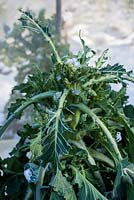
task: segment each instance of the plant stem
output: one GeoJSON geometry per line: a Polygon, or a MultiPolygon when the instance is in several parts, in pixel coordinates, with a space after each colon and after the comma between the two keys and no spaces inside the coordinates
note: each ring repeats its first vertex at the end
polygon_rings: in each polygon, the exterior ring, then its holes
{"type": "Polygon", "coordinates": [[[41,187],[43,184],[43,182],[45,174],[45,170],[41,165],[39,171],[39,175],[38,182],[36,184],[35,198],[35,200],[41,200],[41,187]]]}
{"type": "Polygon", "coordinates": [[[0,129],[0,137],[1,137],[3,133],[14,119],[17,118],[18,115],[25,109],[30,105],[34,103],[39,101],[40,100],[48,97],[52,97],[55,93],[55,91],[50,91],[48,92],[41,93],[39,94],[34,96],[30,99],[29,99],[25,102],[17,109],[16,109],[12,115],[8,118],[0,129]]]}
{"type": "Polygon", "coordinates": [[[84,88],[91,85],[98,83],[106,81],[105,82],[109,81],[108,82],[115,80],[117,80],[117,76],[113,75],[107,75],[105,76],[100,77],[102,78],[96,79],[92,79],[83,85],[84,88]]]}
{"type": "Polygon", "coordinates": [[[82,104],[77,104],[73,106],[77,107],[82,111],[86,113],[94,120],[95,120],[100,127],[103,131],[105,134],[107,138],[107,139],[112,147],[112,148],[115,153],[119,162],[120,161],[123,159],[117,145],[115,140],[112,136],[112,135],[106,126],[99,118],[94,112],[85,105],[81,103],[82,104]]]}
{"type": "Polygon", "coordinates": [[[58,63],[62,64],[61,58],[60,57],[52,40],[51,39],[44,31],[39,25],[40,24],[36,23],[36,21],[28,16],[28,15],[25,14],[25,12],[21,11],[30,22],[34,25],[36,25],[34,26],[38,28],[37,29],[41,32],[39,33],[43,33],[42,34],[45,39],[50,45],[53,51],[55,56],[58,63]]]}
{"type": "Polygon", "coordinates": [[[88,150],[92,157],[99,161],[106,163],[108,165],[113,168],[115,167],[115,165],[113,161],[114,160],[112,160],[108,157],[102,153],[90,148],[88,148],[88,150]]]}
{"type": "Polygon", "coordinates": [[[32,194],[32,191],[29,185],[28,188],[28,189],[25,196],[24,200],[29,200],[32,194]]]}
{"type": "MultiPolygon", "coordinates": [[[[59,101],[59,104],[58,109],[56,113],[56,118],[55,133],[55,139],[57,142],[58,138],[58,134],[57,136],[59,124],[60,118],[61,113],[63,108],[66,97],[69,91],[65,89],[59,101]]],[[[55,151],[57,151],[56,148],[57,150],[56,144],[55,142],[55,151]]]]}
{"type": "Polygon", "coordinates": [[[134,77],[127,76],[122,78],[125,78],[123,79],[129,81],[134,83],[134,77]]]}
{"type": "MultiPolygon", "coordinates": [[[[96,166],[96,163],[94,159],[88,150],[83,140],[79,140],[78,142],[76,141],[72,141],[71,139],[70,143],[71,143],[78,147],[79,148],[84,150],[85,151],[86,151],[88,157],[88,161],[90,165],[95,166],[96,166]]],[[[100,181],[103,191],[106,191],[106,188],[100,172],[99,171],[95,171],[94,174],[96,178],[100,181]]]]}

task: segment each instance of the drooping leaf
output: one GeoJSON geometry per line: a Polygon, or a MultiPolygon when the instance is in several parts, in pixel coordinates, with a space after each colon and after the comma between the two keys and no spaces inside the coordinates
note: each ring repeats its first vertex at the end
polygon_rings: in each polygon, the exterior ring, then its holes
{"type": "Polygon", "coordinates": [[[41,99],[48,98],[46,97],[51,97],[53,96],[55,92],[53,91],[48,91],[50,92],[45,92],[34,96],[30,99],[29,99],[26,101],[19,107],[14,111],[15,112],[11,114],[13,115],[9,115],[11,116],[6,120],[4,124],[0,129],[0,137],[7,128],[12,121],[20,115],[23,111],[25,109],[30,105],[34,103],[39,101],[41,99]]]}
{"type": "Polygon", "coordinates": [[[50,185],[53,189],[59,196],[64,197],[65,200],[76,200],[76,198],[73,188],[69,182],[67,181],[66,177],[63,176],[60,170],[58,170],[56,174],[52,179],[50,183],[50,185]]]}
{"type": "Polygon", "coordinates": [[[62,64],[61,58],[60,57],[55,47],[51,38],[51,35],[49,31],[48,26],[44,26],[38,19],[34,18],[33,17],[29,11],[23,11],[21,8],[20,11],[22,14],[22,16],[20,20],[22,23],[22,27],[23,25],[25,29],[26,28],[30,30],[41,34],[43,37],[49,44],[50,45],[53,52],[58,63],[62,64]]]}
{"type": "Polygon", "coordinates": [[[94,186],[91,182],[90,184],[90,180],[89,182],[88,180],[85,176],[85,175],[80,172],[80,171],[73,167],[71,168],[73,169],[75,173],[74,184],[78,184],[79,189],[78,196],[78,200],[90,200],[88,199],[93,200],[107,200],[107,198],[100,193],[94,186]]]}

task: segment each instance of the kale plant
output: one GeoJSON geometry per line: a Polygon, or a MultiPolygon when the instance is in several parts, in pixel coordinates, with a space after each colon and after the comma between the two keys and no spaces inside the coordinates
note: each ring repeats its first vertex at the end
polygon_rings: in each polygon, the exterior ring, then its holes
{"type": "Polygon", "coordinates": [[[133,199],[134,193],[134,115],[134,109],[133,105],[128,105],[128,99],[126,92],[128,81],[134,82],[133,72],[127,72],[121,64],[110,65],[107,61],[107,50],[98,58],[93,66],[90,65],[90,61],[95,54],[95,51],[91,50],[85,43],[80,34],[80,40],[82,44],[83,50],[76,55],[68,55],[60,56],[53,42],[48,28],[43,25],[29,12],[21,10],[22,14],[21,21],[23,26],[37,33],[36,38],[43,37],[48,43],[52,50],[52,54],[53,66],[49,72],[44,72],[40,70],[36,70],[33,74],[29,75],[27,82],[16,86],[13,91],[18,91],[22,94],[23,98],[17,99],[15,103],[11,104],[7,118],[0,130],[0,137],[14,119],[20,119],[25,109],[33,105],[35,117],[33,124],[24,124],[23,130],[18,132],[20,140],[11,153],[11,157],[4,160],[0,160],[1,177],[0,182],[0,198],[13,200],[20,199],[37,199],[41,200],[45,199],[56,200],[107,200],[105,199],[118,200],[133,199]],[[121,85],[121,89],[117,91],[112,90],[111,85],[112,83],[121,85]]]}

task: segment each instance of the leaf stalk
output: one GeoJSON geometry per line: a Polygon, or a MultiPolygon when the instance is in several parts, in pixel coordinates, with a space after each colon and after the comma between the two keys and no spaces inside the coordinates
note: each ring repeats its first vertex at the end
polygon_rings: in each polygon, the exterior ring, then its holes
{"type": "Polygon", "coordinates": [[[82,104],[75,104],[74,106],[78,108],[82,111],[86,113],[94,120],[95,120],[100,127],[102,129],[106,136],[108,141],[112,147],[112,148],[116,155],[119,162],[123,159],[117,145],[115,140],[112,136],[112,135],[106,126],[94,112],[89,108],[85,105],[81,103],[82,104]]]}
{"type": "Polygon", "coordinates": [[[15,111],[12,115],[8,118],[0,129],[0,137],[1,137],[3,133],[8,127],[15,118],[17,118],[18,115],[23,112],[24,108],[25,109],[32,104],[39,101],[40,100],[45,98],[52,97],[55,93],[55,91],[50,91],[48,92],[41,93],[39,94],[34,96],[30,99],[28,100],[24,103],[17,109],[15,111]]]}

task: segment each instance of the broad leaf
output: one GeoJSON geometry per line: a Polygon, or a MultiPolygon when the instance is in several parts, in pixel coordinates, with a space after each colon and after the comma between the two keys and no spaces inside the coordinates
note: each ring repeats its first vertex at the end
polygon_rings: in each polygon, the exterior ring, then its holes
{"type": "Polygon", "coordinates": [[[59,167],[60,165],[60,159],[61,155],[67,154],[70,147],[69,143],[67,141],[64,136],[64,132],[68,130],[69,129],[65,126],[64,117],[64,116],[62,112],[64,102],[68,92],[69,91],[65,90],[59,101],[58,111],[52,113],[52,117],[51,117],[46,125],[45,132],[46,130],[46,135],[43,139],[42,146],[43,144],[43,151],[42,149],[43,154],[41,158],[42,158],[43,162],[45,165],[49,162],[51,162],[55,168],[59,167]]]}
{"type": "Polygon", "coordinates": [[[63,125],[64,122],[61,122],[61,117],[59,116],[57,116],[57,112],[56,111],[54,119],[51,122],[47,128],[47,134],[43,139],[42,143],[43,149],[42,151],[43,155],[41,157],[45,165],[49,162],[53,163],[54,168],[55,167],[59,167],[60,165],[60,156],[68,153],[68,151],[70,147],[69,143],[68,143],[64,137],[64,131],[65,127],[63,125]]]}
{"type": "Polygon", "coordinates": [[[79,188],[78,196],[78,200],[90,200],[88,199],[93,200],[107,200],[107,198],[102,195],[93,185],[92,183],[88,181],[88,180],[85,176],[84,174],[83,174],[75,168],[73,167],[71,168],[75,171],[75,175],[74,184],[78,184],[79,188]]]}
{"type": "Polygon", "coordinates": [[[67,180],[66,177],[63,176],[60,170],[58,170],[56,174],[52,179],[50,183],[50,186],[54,188],[52,189],[60,196],[64,197],[65,200],[76,200],[76,197],[73,189],[71,185],[67,180]]]}

